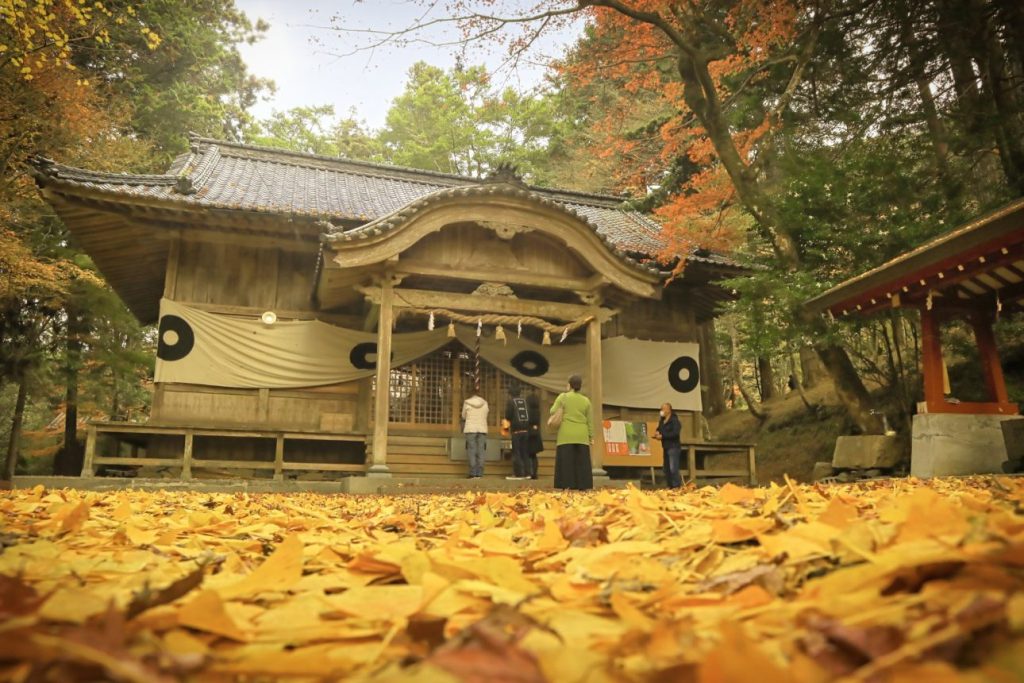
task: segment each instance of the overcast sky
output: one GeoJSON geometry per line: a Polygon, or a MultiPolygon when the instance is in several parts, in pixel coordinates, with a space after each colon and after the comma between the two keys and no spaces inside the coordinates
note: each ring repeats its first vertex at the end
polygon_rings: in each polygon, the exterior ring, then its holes
{"type": "MultiPolygon", "coordinates": [[[[365,38],[342,34],[327,29],[332,15],[342,15],[349,26],[377,29],[401,28],[409,25],[424,13],[423,6],[407,0],[307,0],[303,2],[284,0],[236,0],[236,4],[253,20],[261,17],[271,25],[264,39],[252,46],[244,45],[239,48],[252,73],[276,81],[277,91],[269,101],[259,103],[253,110],[258,119],[268,116],[272,110],[285,110],[298,106],[333,104],[338,115],[345,116],[350,108],[355,108],[357,116],[373,128],[382,127],[389,104],[403,89],[409,67],[418,60],[446,68],[454,65],[456,48],[415,45],[383,48],[346,57],[336,55],[349,51],[365,38]]],[[[542,82],[543,69],[539,66],[521,63],[515,70],[506,69],[496,75],[497,83],[526,91],[542,82]]],[[[474,47],[465,60],[467,64],[485,63],[493,71],[504,61],[504,55],[499,47],[474,47]]],[[[550,36],[541,46],[539,54],[556,54],[576,37],[580,29],[579,25],[550,36]]],[[[433,33],[433,41],[454,39],[458,35],[450,28],[447,34],[433,33]]],[[[535,0],[517,0],[527,6],[535,0]]]]}

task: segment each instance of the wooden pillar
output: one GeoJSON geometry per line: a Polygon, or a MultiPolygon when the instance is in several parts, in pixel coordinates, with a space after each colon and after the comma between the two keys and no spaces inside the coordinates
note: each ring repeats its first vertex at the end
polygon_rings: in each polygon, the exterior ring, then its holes
{"type": "Polygon", "coordinates": [[[689,444],[687,448],[687,462],[688,478],[690,483],[696,483],[696,449],[693,444],[689,444]]]}
{"type": "Polygon", "coordinates": [[[193,457],[193,434],[192,430],[186,430],[184,436],[184,444],[181,477],[182,480],[188,481],[192,479],[192,469],[191,469],[193,457]]]}
{"type": "Polygon", "coordinates": [[[924,396],[929,412],[942,406],[944,401],[943,361],[941,343],[940,322],[935,311],[921,309],[921,337],[924,391],[924,396]]]}
{"type": "Polygon", "coordinates": [[[81,474],[82,477],[93,477],[95,474],[94,463],[95,453],[97,442],[97,430],[95,426],[89,425],[87,431],[87,437],[84,457],[83,468],[81,474]]]}
{"type": "Polygon", "coordinates": [[[265,426],[269,423],[269,388],[258,388],[258,417],[259,423],[265,426]]]}
{"type": "Polygon", "coordinates": [[[175,299],[176,293],[176,285],[181,248],[181,237],[176,237],[171,240],[168,249],[168,254],[165,272],[165,283],[163,297],[171,300],[175,299]]]}
{"type": "Polygon", "coordinates": [[[755,446],[749,446],[748,449],[749,486],[757,486],[757,478],[755,456],[755,446]]]}
{"type": "Polygon", "coordinates": [[[591,448],[592,471],[595,477],[607,477],[607,473],[603,468],[603,458],[605,451],[605,445],[603,433],[603,383],[601,337],[601,322],[596,315],[587,325],[587,348],[589,360],[589,376],[588,381],[589,389],[585,386],[585,392],[589,393],[592,407],[594,426],[594,442],[591,448]]]}
{"type": "Polygon", "coordinates": [[[986,315],[978,314],[971,317],[971,322],[979,351],[983,374],[991,402],[998,403],[1009,403],[1009,397],[1007,391],[993,332],[991,318],[986,315]]]}
{"type": "Polygon", "coordinates": [[[283,469],[284,461],[284,435],[280,433],[276,435],[275,442],[275,449],[274,472],[273,479],[276,481],[283,481],[284,479],[283,469]]]}
{"type": "Polygon", "coordinates": [[[374,406],[374,425],[372,449],[370,466],[367,471],[370,476],[390,476],[387,460],[390,391],[391,344],[392,340],[394,285],[391,279],[385,276],[381,281],[380,308],[379,312],[376,372],[376,392],[374,406]]]}

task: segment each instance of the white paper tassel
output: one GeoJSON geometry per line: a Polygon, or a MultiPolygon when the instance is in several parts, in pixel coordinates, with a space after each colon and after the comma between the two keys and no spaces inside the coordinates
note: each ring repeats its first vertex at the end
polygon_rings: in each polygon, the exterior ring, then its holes
{"type": "Polygon", "coordinates": [[[560,343],[563,343],[566,339],[569,331],[567,326],[563,330],[560,340],[560,343]]]}
{"type": "Polygon", "coordinates": [[[521,338],[522,332],[522,322],[520,319],[517,324],[517,338],[521,338]]]}
{"type": "Polygon", "coordinates": [[[428,331],[433,331],[435,328],[435,320],[434,313],[435,312],[431,311],[428,322],[428,331]]]}
{"type": "Polygon", "coordinates": [[[478,319],[478,323],[476,335],[478,338],[482,336],[482,319],[478,319]]]}

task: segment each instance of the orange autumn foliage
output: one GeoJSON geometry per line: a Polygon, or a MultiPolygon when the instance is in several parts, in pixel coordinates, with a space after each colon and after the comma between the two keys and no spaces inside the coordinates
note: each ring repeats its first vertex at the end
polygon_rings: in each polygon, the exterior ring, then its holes
{"type": "MultiPolygon", "coordinates": [[[[559,67],[570,88],[595,96],[594,109],[602,114],[591,122],[592,151],[597,157],[611,160],[614,188],[640,197],[655,189],[669,190],[666,202],[654,212],[664,225],[663,261],[696,247],[731,250],[742,240],[753,219],[739,208],[733,181],[720,165],[714,145],[688,104],[676,61],[680,50],[665,31],[675,31],[688,42],[708,49],[713,56],[708,68],[717,99],[726,105],[737,95],[736,88],[759,82],[764,68],[788,48],[800,26],[796,2],[767,0],[740,0],[727,4],[702,2],[680,3],[669,0],[637,0],[622,4],[634,13],[656,13],[667,25],[663,27],[635,19],[623,11],[606,7],[590,7],[591,34],[559,67]],[[673,187],[662,187],[668,179],[665,172],[679,159],[686,159],[699,169],[673,187]],[[645,119],[637,116],[638,101],[649,116],[645,119]],[[616,98],[608,98],[609,81],[618,92],[616,98]]],[[[758,123],[747,128],[733,129],[730,134],[743,164],[755,164],[760,146],[778,124],[767,111],[758,123]]]]}

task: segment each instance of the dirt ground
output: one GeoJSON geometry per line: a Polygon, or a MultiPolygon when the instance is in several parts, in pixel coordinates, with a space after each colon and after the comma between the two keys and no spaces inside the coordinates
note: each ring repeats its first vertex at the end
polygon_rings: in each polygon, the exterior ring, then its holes
{"type": "Polygon", "coordinates": [[[766,402],[762,406],[768,416],[762,424],[746,410],[728,411],[709,420],[712,440],[750,442],[756,444],[758,479],[762,485],[771,481],[782,482],[785,474],[798,481],[810,483],[814,462],[831,460],[836,437],[847,432],[847,421],[843,410],[831,384],[825,383],[805,392],[808,401],[816,411],[812,414],[795,391],[766,402]]]}

